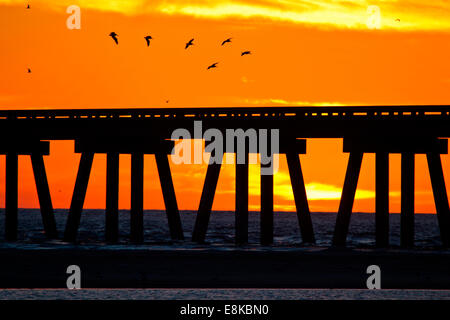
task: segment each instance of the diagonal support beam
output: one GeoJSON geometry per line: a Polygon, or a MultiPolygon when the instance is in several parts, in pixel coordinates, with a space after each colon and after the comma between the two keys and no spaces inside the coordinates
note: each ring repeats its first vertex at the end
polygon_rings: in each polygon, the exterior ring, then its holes
{"type": "Polygon", "coordinates": [[[363,156],[363,152],[350,152],[349,160],[340,203],[337,216],[333,239],[333,245],[338,246],[345,246],[349,227],[352,210],[356,192],[363,156]]]}
{"type": "Polygon", "coordinates": [[[309,206],[308,204],[306,190],[300,161],[298,153],[287,152],[286,156],[295,202],[297,210],[297,214],[298,220],[303,242],[308,243],[314,243],[315,239],[309,206]]]}
{"type": "Polygon", "coordinates": [[[33,153],[30,157],[31,157],[31,161],[36,185],[40,208],[44,229],[46,235],[48,239],[53,239],[57,238],[57,231],[52,202],[47,178],[43,156],[40,154],[33,153]]]}
{"type": "Polygon", "coordinates": [[[198,211],[192,237],[192,241],[197,242],[204,242],[205,240],[207,230],[211,213],[214,198],[218,180],[222,163],[209,163],[206,175],[201,197],[198,211]]]}
{"type": "Polygon", "coordinates": [[[64,241],[71,242],[76,241],[77,234],[79,226],[85,198],[89,179],[93,161],[94,156],[94,152],[83,152],[81,155],[79,166],[73,194],[67,222],[64,235],[64,241]]]}
{"type": "Polygon", "coordinates": [[[182,225],[180,216],[175,192],[168,157],[168,155],[164,153],[155,153],[155,157],[159,175],[166,210],[171,238],[174,240],[184,240],[182,225]]]}
{"type": "Polygon", "coordinates": [[[444,247],[450,247],[450,213],[448,199],[443,172],[441,160],[439,153],[427,153],[427,158],[432,186],[436,208],[440,231],[441,239],[444,247]]]}

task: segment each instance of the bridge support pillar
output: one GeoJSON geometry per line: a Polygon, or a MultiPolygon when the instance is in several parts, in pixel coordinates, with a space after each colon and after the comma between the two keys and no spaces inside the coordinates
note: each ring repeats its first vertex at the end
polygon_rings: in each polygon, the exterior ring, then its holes
{"type": "Polygon", "coordinates": [[[119,230],[118,215],[118,204],[119,182],[119,153],[115,152],[107,153],[107,161],[106,184],[106,200],[105,223],[105,240],[110,243],[114,243],[118,241],[119,230]]]}
{"type": "Polygon", "coordinates": [[[173,240],[184,240],[184,238],[180,216],[179,211],[177,204],[173,181],[171,173],[167,154],[163,153],[155,153],[155,157],[159,175],[166,211],[171,238],[173,240]]]}
{"type": "Polygon", "coordinates": [[[238,245],[248,243],[248,197],[249,175],[249,161],[248,152],[245,155],[245,163],[237,163],[238,158],[236,155],[236,166],[235,189],[235,241],[238,245]]]}
{"type": "Polygon", "coordinates": [[[381,248],[388,247],[389,243],[389,153],[385,152],[376,152],[376,166],[375,209],[376,246],[381,248]]]}
{"type": "MultiPolygon", "coordinates": [[[[261,181],[260,185],[261,189],[261,197],[260,238],[261,245],[269,245],[273,244],[273,229],[274,225],[273,216],[274,212],[273,207],[273,167],[272,170],[272,174],[261,174],[261,181]]],[[[271,170],[269,166],[265,165],[261,164],[261,170],[271,170]]]]}
{"type": "Polygon", "coordinates": [[[80,219],[88,181],[92,165],[94,153],[102,153],[107,155],[106,203],[105,218],[105,235],[106,241],[112,243],[117,242],[119,238],[118,207],[119,177],[119,154],[131,154],[132,163],[131,190],[130,239],[137,244],[144,241],[143,217],[143,176],[144,154],[155,154],[160,177],[164,180],[161,184],[168,214],[172,239],[182,237],[182,231],[180,219],[167,158],[167,154],[170,154],[174,146],[174,142],[157,137],[151,140],[140,138],[129,137],[125,138],[104,137],[95,137],[88,139],[75,140],[75,153],[82,153],[81,160],[65,234],[66,241],[75,241],[80,219]]]}
{"type": "Polygon", "coordinates": [[[5,237],[7,241],[13,241],[17,240],[18,222],[18,153],[6,153],[6,164],[5,187],[5,237]]]}
{"type": "Polygon", "coordinates": [[[56,238],[57,234],[51,198],[48,185],[43,158],[43,155],[49,155],[49,142],[36,140],[8,140],[0,142],[0,154],[6,155],[5,193],[5,237],[7,241],[14,241],[17,239],[18,225],[18,163],[19,155],[29,155],[31,158],[37,191],[38,195],[45,234],[47,238],[56,238]]]}
{"type": "Polygon", "coordinates": [[[131,154],[131,207],[130,214],[130,237],[132,242],[137,243],[142,243],[144,240],[144,227],[143,210],[143,206],[144,174],[144,154],[141,152],[131,154]]]}
{"type": "Polygon", "coordinates": [[[345,246],[349,227],[352,210],[356,192],[357,184],[360,172],[363,156],[363,152],[350,152],[350,153],[346,175],[342,192],[341,201],[339,206],[333,239],[333,245],[338,246],[345,246]]]}
{"type": "Polygon", "coordinates": [[[84,203],[88,184],[93,161],[94,156],[94,152],[83,152],[81,155],[79,166],[74,189],[70,207],[67,221],[64,236],[64,241],[71,242],[75,242],[77,235],[84,203]]]}
{"type": "Polygon", "coordinates": [[[350,157],[337,219],[333,241],[334,245],[345,245],[356,188],[363,153],[376,153],[376,243],[378,247],[385,247],[389,245],[389,153],[398,153],[402,154],[401,170],[401,246],[405,247],[414,246],[414,160],[415,154],[426,154],[430,173],[442,241],[444,246],[450,246],[450,212],[441,162],[439,154],[448,153],[448,140],[431,137],[418,137],[414,138],[394,137],[358,137],[344,138],[344,152],[350,152],[350,157]]]}
{"type": "Polygon", "coordinates": [[[444,247],[450,247],[450,213],[448,199],[440,156],[438,153],[427,153],[427,158],[429,169],[432,186],[436,208],[441,238],[444,247]]]}
{"type": "Polygon", "coordinates": [[[197,242],[204,242],[206,235],[210,217],[215,193],[221,167],[221,163],[209,163],[202,192],[198,211],[192,236],[192,241],[197,242]]]}
{"type": "MultiPolygon", "coordinates": [[[[271,162],[261,165],[261,201],[260,224],[260,243],[263,245],[272,245],[274,234],[273,170],[274,166],[278,164],[278,154],[283,153],[287,154],[288,163],[297,209],[298,218],[303,241],[307,243],[315,243],[313,228],[309,208],[307,201],[306,191],[298,155],[306,153],[306,140],[293,138],[292,136],[288,136],[280,140],[279,149],[275,150],[269,145],[264,153],[271,150],[272,154],[271,162]],[[272,167],[272,174],[268,174],[270,169],[272,167]]],[[[249,153],[257,154],[258,150],[250,150],[248,141],[246,141],[244,157],[238,160],[238,154],[236,150],[226,150],[236,154],[235,201],[235,241],[237,245],[248,244],[248,222],[249,214],[248,210],[249,180],[249,153]]],[[[213,200],[218,181],[221,164],[209,163],[192,237],[192,241],[199,242],[204,242],[206,235],[212,207],[213,200]]]]}
{"type": "Polygon", "coordinates": [[[304,180],[299,157],[299,152],[287,152],[286,156],[295,203],[297,211],[297,215],[301,234],[303,242],[308,243],[314,243],[315,240],[312,222],[309,208],[304,180]]]}
{"type": "Polygon", "coordinates": [[[414,209],[415,173],[415,154],[411,152],[406,152],[401,154],[401,247],[412,247],[414,244],[414,209]]]}
{"type": "Polygon", "coordinates": [[[57,238],[57,231],[52,202],[44,163],[43,155],[34,153],[31,156],[31,161],[34,174],[37,192],[40,205],[40,209],[44,228],[47,238],[52,239],[57,238]]]}

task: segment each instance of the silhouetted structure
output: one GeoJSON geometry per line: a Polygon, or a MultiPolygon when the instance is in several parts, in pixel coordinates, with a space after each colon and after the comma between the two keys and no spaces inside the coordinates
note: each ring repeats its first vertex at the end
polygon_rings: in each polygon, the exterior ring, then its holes
{"type": "Polygon", "coordinates": [[[5,239],[11,241],[17,239],[18,207],[18,155],[26,155],[30,156],[40,205],[43,224],[46,236],[50,239],[57,237],[57,232],[52,203],[43,159],[43,156],[49,154],[49,142],[32,139],[26,140],[13,140],[5,141],[0,143],[0,154],[6,155],[5,195],[5,239]]]}
{"type": "MultiPolygon", "coordinates": [[[[384,106],[380,107],[285,107],[263,108],[129,109],[63,110],[18,110],[0,111],[0,135],[9,139],[0,144],[0,154],[6,154],[6,240],[15,240],[17,233],[17,155],[31,155],[46,236],[52,238],[57,236],[49,190],[42,156],[49,153],[47,140],[75,140],[75,150],[81,157],[64,237],[68,241],[75,242],[94,154],[107,153],[107,177],[105,231],[107,242],[116,242],[118,238],[118,175],[120,154],[132,154],[131,198],[131,240],[138,243],[143,241],[143,154],[155,154],[172,240],[184,239],[167,155],[171,152],[174,143],[169,140],[174,129],[185,128],[194,135],[193,120],[202,120],[203,130],[215,128],[223,132],[227,129],[280,129],[280,152],[286,155],[303,242],[314,243],[314,235],[300,161],[298,155],[306,152],[306,138],[344,138],[344,152],[349,152],[349,160],[332,243],[337,246],[345,246],[363,153],[376,153],[376,243],[379,248],[389,246],[389,153],[401,153],[401,244],[406,247],[414,245],[414,154],[423,154],[427,157],[442,242],[445,247],[450,246],[450,212],[440,156],[448,152],[447,139],[450,135],[450,106],[384,106]]],[[[221,167],[221,163],[210,163],[207,170],[192,239],[199,242],[205,241],[214,196],[221,167]]],[[[245,244],[248,239],[248,162],[236,165],[236,244],[245,244]]],[[[273,242],[273,175],[261,175],[261,244],[268,245],[273,242]]],[[[246,159],[250,151],[247,147],[246,159]]]]}

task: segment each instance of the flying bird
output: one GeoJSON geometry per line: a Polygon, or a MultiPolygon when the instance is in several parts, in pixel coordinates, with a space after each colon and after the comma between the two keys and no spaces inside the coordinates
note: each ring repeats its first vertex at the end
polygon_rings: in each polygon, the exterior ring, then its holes
{"type": "Polygon", "coordinates": [[[28,73],[31,73],[32,72],[30,68],[27,69],[28,73]]]}
{"type": "Polygon", "coordinates": [[[194,39],[192,39],[187,43],[186,44],[185,49],[187,49],[191,46],[195,44],[193,44],[194,39]]]}
{"type": "Polygon", "coordinates": [[[394,21],[398,22],[402,21],[398,18],[394,21]]]}
{"type": "Polygon", "coordinates": [[[108,35],[114,40],[117,45],[118,45],[118,40],[117,36],[119,36],[114,32],[112,32],[108,35]]]}
{"type": "Polygon", "coordinates": [[[145,36],[147,37],[144,37],[147,43],[147,46],[150,46],[150,40],[154,39],[150,36],[145,36]]]}
{"type": "Polygon", "coordinates": [[[208,66],[207,70],[214,68],[218,68],[217,67],[218,62],[214,63],[212,65],[208,66]]]}
{"type": "Polygon", "coordinates": [[[227,43],[231,43],[231,39],[233,38],[229,38],[225,40],[224,40],[221,45],[223,46],[224,45],[227,43]]]}
{"type": "Polygon", "coordinates": [[[241,53],[241,56],[248,55],[252,54],[251,53],[251,51],[245,51],[241,53]]]}
{"type": "Polygon", "coordinates": [[[30,5],[28,3],[27,8],[28,9],[30,9],[30,5]]]}

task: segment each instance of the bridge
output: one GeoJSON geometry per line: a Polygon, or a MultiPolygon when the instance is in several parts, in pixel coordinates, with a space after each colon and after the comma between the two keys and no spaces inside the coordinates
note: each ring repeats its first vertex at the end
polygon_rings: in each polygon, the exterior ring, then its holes
{"type": "MultiPolygon", "coordinates": [[[[168,159],[174,144],[170,139],[174,129],[183,128],[193,133],[193,121],[201,121],[204,129],[214,128],[223,132],[227,129],[280,129],[280,152],[286,155],[302,239],[307,243],[315,243],[314,234],[299,155],[306,152],[306,138],[339,138],[344,140],[343,152],[350,154],[333,237],[333,246],[345,246],[359,174],[364,153],[374,153],[376,157],[375,237],[377,247],[388,247],[389,241],[389,153],[401,153],[401,245],[406,248],[414,245],[414,155],[426,153],[443,247],[450,247],[450,213],[440,154],[447,154],[450,131],[450,106],[368,106],[364,107],[263,107],[241,108],[174,108],[150,109],[0,110],[0,154],[6,155],[5,199],[5,236],[7,241],[17,240],[18,206],[18,155],[31,156],[45,234],[49,238],[58,238],[49,188],[43,158],[50,153],[48,140],[75,140],[75,151],[81,155],[76,181],[63,238],[74,243],[76,239],[94,155],[100,153],[107,154],[105,241],[113,243],[118,241],[118,206],[119,154],[131,154],[131,188],[130,239],[136,243],[143,243],[143,154],[155,154],[171,237],[176,240],[183,240],[183,232],[168,159]]],[[[192,238],[195,242],[205,242],[210,214],[221,167],[221,163],[209,163],[192,238]]],[[[248,162],[236,165],[236,209],[235,238],[238,245],[248,241],[248,162]]],[[[261,175],[261,245],[273,244],[273,175],[261,175]]]]}

